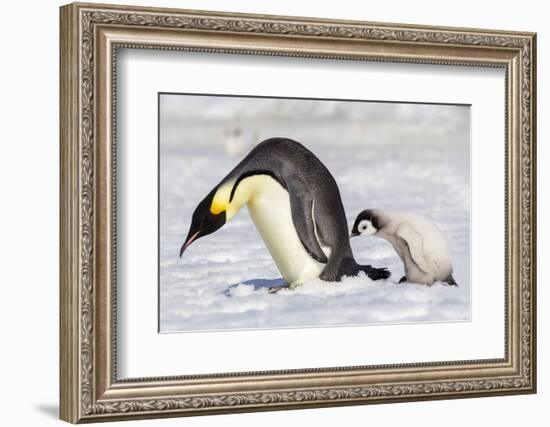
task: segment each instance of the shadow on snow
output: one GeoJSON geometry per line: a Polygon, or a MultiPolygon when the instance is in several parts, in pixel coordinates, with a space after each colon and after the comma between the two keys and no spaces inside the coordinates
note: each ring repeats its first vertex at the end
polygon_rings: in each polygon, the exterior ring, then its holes
{"type": "Polygon", "coordinates": [[[252,285],[254,288],[254,292],[263,289],[267,289],[268,291],[272,288],[285,287],[287,283],[281,278],[277,278],[273,279],[252,279],[230,285],[222,293],[227,297],[232,297],[231,290],[241,285],[252,285]]]}

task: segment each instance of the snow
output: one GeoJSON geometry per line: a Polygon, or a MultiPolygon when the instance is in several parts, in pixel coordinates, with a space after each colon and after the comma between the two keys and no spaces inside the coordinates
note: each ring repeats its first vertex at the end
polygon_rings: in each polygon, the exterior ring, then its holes
{"type": "Polygon", "coordinates": [[[174,332],[234,329],[301,327],[457,321],[470,320],[470,206],[469,107],[455,106],[373,103],[349,103],[286,100],[223,98],[161,95],[160,185],[160,332],[174,332]],[[455,278],[460,287],[451,287],[438,283],[431,286],[397,282],[404,275],[402,264],[389,243],[377,237],[360,237],[352,239],[353,254],[360,263],[389,268],[393,275],[389,280],[373,282],[365,276],[346,278],[341,283],[326,283],[316,278],[295,289],[269,293],[268,288],[284,284],[278,271],[244,208],[220,230],[193,243],[179,259],[179,249],[186,236],[193,210],[200,201],[255,143],[272,136],[287,136],[302,142],[321,159],[333,174],[340,188],[350,228],[357,214],[365,208],[402,209],[426,215],[433,220],[450,242],[455,278]],[[223,137],[232,134],[230,150],[225,149],[223,137]],[[242,132],[228,132],[236,127],[242,132]],[[242,150],[234,150],[240,142],[242,150]],[[240,133],[241,142],[234,139],[240,133]]]}

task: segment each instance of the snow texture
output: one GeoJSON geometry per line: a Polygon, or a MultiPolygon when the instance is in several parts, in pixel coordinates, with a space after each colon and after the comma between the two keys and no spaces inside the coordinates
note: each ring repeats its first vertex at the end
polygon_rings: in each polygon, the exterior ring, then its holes
{"type": "Polygon", "coordinates": [[[470,320],[470,183],[469,106],[324,101],[172,95],[165,94],[160,97],[160,284],[160,332],[236,329],[329,326],[455,321],[470,320]],[[179,259],[179,249],[186,236],[194,208],[256,143],[273,136],[290,137],[304,144],[329,168],[339,185],[350,229],[357,214],[365,208],[400,209],[424,214],[431,218],[449,240],[458,288],[439,283],[429,286],[398,282],[403,275],[403,266],[389,242],[376,237],[359,237],[351,240],[357,262],[390,268],[391,279],[373,282],[365,276],[346,278],[341,283],[327,283],[317,279],[306,283],[295,290],[282,290],[274,294],[267,292],[270,287],[284,284],[245,207],[229,223],[213,234],[195,241],[179,259]]]}

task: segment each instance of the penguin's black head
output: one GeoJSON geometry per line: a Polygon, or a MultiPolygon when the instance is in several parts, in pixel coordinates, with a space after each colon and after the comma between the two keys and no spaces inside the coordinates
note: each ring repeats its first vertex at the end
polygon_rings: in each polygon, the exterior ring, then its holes
{"type": "Polygon", "coordinates": [[[372,235],[378,232],[380,226],[378,217],[370,208],[361,212],[357,217],[354,224],[350,237],[354,237],[356,236],[363,235],[367,236],[372,235]]]}
{"type": "Polygon", "coordinates": [[[180,257],[190,244],[199,238],[210,234],[216,231],[226,223],[226,214],[225,210],[218,212],[212,208],[213,204],[213,200],[217,190],[216,188],[201,201],[193,213],[191,225],[186,239],[180,250],[180,257]]]}

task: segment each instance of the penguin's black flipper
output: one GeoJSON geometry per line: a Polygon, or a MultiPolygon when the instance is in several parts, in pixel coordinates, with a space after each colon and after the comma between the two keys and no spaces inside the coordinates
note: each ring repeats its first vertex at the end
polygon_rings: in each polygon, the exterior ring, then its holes
{"type": "Polygon", "coordinates": [[[323,251],[317,239],[314,218],[314,202],[309,190],[302,180],[298,176],[294,175],[284,180],[290,197],[290,199],[292,217],[294,225],[302,244],[311,257],[322,263],[327,263],[328,259],[323,251]]]}

